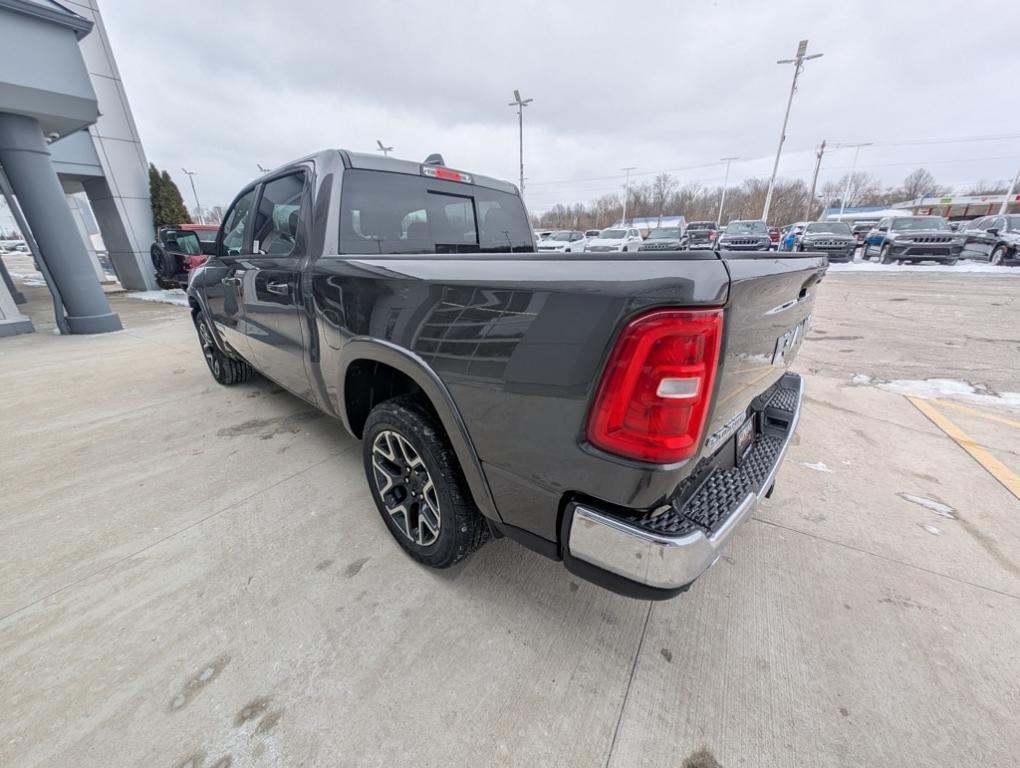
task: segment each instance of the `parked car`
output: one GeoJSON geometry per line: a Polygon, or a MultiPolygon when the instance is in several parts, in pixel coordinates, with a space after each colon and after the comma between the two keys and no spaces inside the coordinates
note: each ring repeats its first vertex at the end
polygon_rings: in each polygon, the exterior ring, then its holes
{"type": "Polygon", "coordinates": [[[549,237],[539,241],[538,248],[539,252],[581,252],[585,250],[586,241],[583,233],[579,231],[567,230],[560,230],[552,233],[549,237]]]}
{"type": "Polygon", "coordinates": [[[771,242],[771,249],[778,250],[779,246],[780,236],[780,229],[777,227],[771,226],[767,228],[771,242]]]}
{"type": "Polygon", "coordinates": [[[585,230],[584,235],[586,240],[590,240],[595,238],[599,236],[600,230],[595,229],[585,230]]]}
{"type": "Polygon", "coordinates": [[[859,246],[863,246],[869,232],[877,226],[878,220],[872,220],[870,221],[857,221],[852,226],[852,233],[858,245],[859,246]]]}
{"type": "Polygon", "coordinates": [[[987,216],[969,223],[969,226],[961,231],[963,238],[962,258],[986,260],[995,265],[1020,264],[1020,214],[987,216]]]}
{"type": "Polygon", "coordinates": [[[802,341],[825,265],[825,258],[801,253],[763,261],[682,253],[648,261],[606,253],[567,263],[561,254],[535,253],[526,209],[514,184],[438,165],[332,150],[289,163],[244,187],[228,209],[214,256],[193,272],[187,295],[205,360],[215,381],[227,385],[248,381],[255,369],[340,422],[361,443],[366,479],[378,513],[399,546],[420,563],[441,569],[463,560],[492,536],[507,536],[565,565],[572,573],[621,593],[648,599],[679,594],[717,559],[734,533],[770,492],[796,426],[802,401],[802,378],[788,369],[802,341]]]}
{"type": "Polygon", "coordinates": [[[651,230],[648,236],[638,248],[639,251],[664,251],[685,250],[688,246],[688,240],[686,232],[683,226],[676,227],[658,227],[651,230]]]}
{"type": "Polygon", "coordinates": [[[883,264],[932,260],[952,265],[958,261],[963,247],[963,235],[952,231],[947,221],[939,216],[884,217],[868,235],[862,256],[863,261],[877,255],[883,264]]]}
{"type": "Polygon", "coordinates": [[[688,248],[692,250],[703,249],[711,249],[715,247],[715,242],[718,235],[718,224],[714,221],[695,221],[687,224],[688,248]]]}
{"type": "Polygon", "coordinates": [[[788,226],[783,229],[779,250],[786,251],[794,251],[801,235],[809,222],[797,222],[788,226]]]}
{"type": "Polygon", "coordinates": [[[598,237],[588,241],[585,250],[591,252],[628,252],[638,250],[643,240],[637,228],[608,228],[600,231],[598,237]]]}
{"type": "Polygon", "coordinates": [[[724,233],[716,241],[716,248],[723,250],[760,251],[768,251],[771,247],[771,240],[766,224],[760,220],[737,220],[729,222],[724,233]]]}
{"type": "Polygon", "coordinates": [[[190,272],[208,260],[208,254],[203,251],[203,245],[199,238],[199,233],[193,229],[185,229],[183,225],[178,227],[163,227],[158,230],[155,241],[150,248],[150,257],[154,268],[157,285],[164,289],[179,289],[187,286],[190,272]]]}
{"type": "Polygon", "coordinates": [[[822,252],[826,254],[830,262],[852,262],[857,246],[850,226],[844,222],[832,221],[808,222],[795,248],[800,251],[822,252]]]}

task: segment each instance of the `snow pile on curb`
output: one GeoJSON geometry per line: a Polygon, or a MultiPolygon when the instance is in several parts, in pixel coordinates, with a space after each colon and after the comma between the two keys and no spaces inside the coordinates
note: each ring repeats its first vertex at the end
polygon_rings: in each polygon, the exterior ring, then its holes
{"type": "Polygon", "coordinates": [[[1005,266],[995,266],[987,263],[967,261],[962,261],[953,266],[932,263],[899,265],[893,264],[884,265],[876,262],[866,262],[838,263],[829,264],[829,272],[900,273],[936,272],[941,273],[972,273],[991,274],[1002,276],[1020,277],[1020,268],[1005,266]]]}
{"type": "Polygon", "coordinates": [[[933,378],[921,380],[897,380],[885,381],[866,374],[856,373],[851,378],[852,383],[859,386],[872,385],[889,392],[924,399],[953,399],[988,406],[1003,406],[1020,409],[1020,392],[995,392],[980,384],[975,385],[965,381],[943,378],[933,378]]]}
{"type": "Polygon", "coordinates": [[[188,307],[188,302],[186,293],[180,289],[175,289],[171,290],[159,290],[128,292],[123,294],[128,298],[151,302],[170,304],[174,305],[188,307]]]}

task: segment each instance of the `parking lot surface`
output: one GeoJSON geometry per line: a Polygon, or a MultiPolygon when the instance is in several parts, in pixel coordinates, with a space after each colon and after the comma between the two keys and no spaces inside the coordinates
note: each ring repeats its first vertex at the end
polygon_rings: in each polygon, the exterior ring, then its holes
{"type": "MultiPolygon", "coordinates": [[[[358,444],[335,423],[265,380],[230,389],[217,387],[204,367],[186,309],[111,296],[127,330],[95,337],[22,336],[0,342],[3,507],[0,528],[0,766],[465,765],[678,766],[702,748],[724,766],[1015,766],[1020,747],[1020,501],[1009,487],[1020,465],[1020,328],[1020,278],[917,270],[891,273],[829,273],[823,284],[811,329],[795,366],[807,377],[807,405],[774,495],[737,535],[732,548],[685,596],[655,604],[617,597],[506,540],[492,542],[464,565],[443,574],[418,567],[392,542],[367,493],[358,444]]],[[[38,329],[47,329],[45,288],[25,287],[38,329]]]]}

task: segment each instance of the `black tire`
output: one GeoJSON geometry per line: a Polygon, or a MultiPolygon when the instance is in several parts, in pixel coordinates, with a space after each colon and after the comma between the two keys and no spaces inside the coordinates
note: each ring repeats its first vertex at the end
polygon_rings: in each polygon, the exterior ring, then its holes
{"type": "Polygon", "coordinates": [[[254,372],[251,366],[247,362],[224,354],[215,343],[210,324],[204,312],[199,310],[193,317],[203,354],[213,378],[221,385],[230,386],[250,381],[254,372]]]}
{"type": "Polygon", "coordinates": [[[485,543],[491,535],[487,523],[473,502],[457,458],[431,412],[414,396],[400,396],[377,405],[367,417],[363,434],[363,461],[369,488],[383,522],[399,545],[416,561],[433,568],[447,568],[465,559],[485,543]]]}
{"type": "Polygon", "coordinates": [[[945,263],[948,266],[954,266],[958,263],[959,259],[957,258],[953,258],[951,259],[945,260],[944,264],[945,263]]]}
{"type": "Polygon", "coordinates": [[[894,260],[891,251],[891,245],[886,244],[881,247],[879,260],[881,264],[892,264],[894,260]]]}
{"type": "Polygon", "coordinates": [[[1006,246],[1000,245],[995,247],[991,253],[989,261],[993,265],[1002,265],[1006,258],[1007,253],[1006,246]]]}

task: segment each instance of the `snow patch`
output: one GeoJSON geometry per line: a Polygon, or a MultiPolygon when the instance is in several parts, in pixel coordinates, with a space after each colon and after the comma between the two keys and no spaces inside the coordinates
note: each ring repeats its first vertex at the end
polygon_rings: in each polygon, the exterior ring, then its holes
{"type": "Polygon", "coordinates": [[[902,492],[897,494],[905,500],[923,507],[940,516],[949,519],[956,519],[955,510],[948,505],[934,500],[902,492]]]}
{"type": "Polygon", "coordinates": [[[945,378],[933,378],[921,380],[894,380],[886,381],[861,373],[856,373],[851,376],[851,383],[858,385],[873,385],[880,389],[897,394],[925,399],[954,399],[986,406],[1006,406],[1012,408],[1020,408],[1020,392],[996,392],[981,384],[973,384],[960,380],[945,378]]]}
{"type": "Polygon", "coordinates": [[[163,303],[186,307],[189,306],[186,293],[180,289],[174,289],[170,290],[159,290],[128,292],[124,294],[126,297],[139,300],[152,302],[163,303]]]}
{"type": "Polygon", "coordinates": [[[813,463],[809,462],[800,462],[800,464],[806,468],[816,471],[826,473],[831,473],[834,471],[832,469],[828,468],[826,464],[822,462],[817,462],[813,463]]]}
{"type": "Polygon", "coordinates": [[[978,262],[962,261],[953,266],[937,263],[911,264],[898,265],[894,264],[885,265],[875,262],[832,263],[829,267],[829,272],[897,273],[935,272],[944,273],[969,273],[992,274],[1002,276],[1020,277],[1020,269],[1006,266],[997,266],[986,263],[978,262]]]}
{"type": "Polygon", "coordinates": [[[937,536],[942,535],[942,530],[934,526],[924,524],[920,526],[927,532],[933,535],[937,536]]]}

